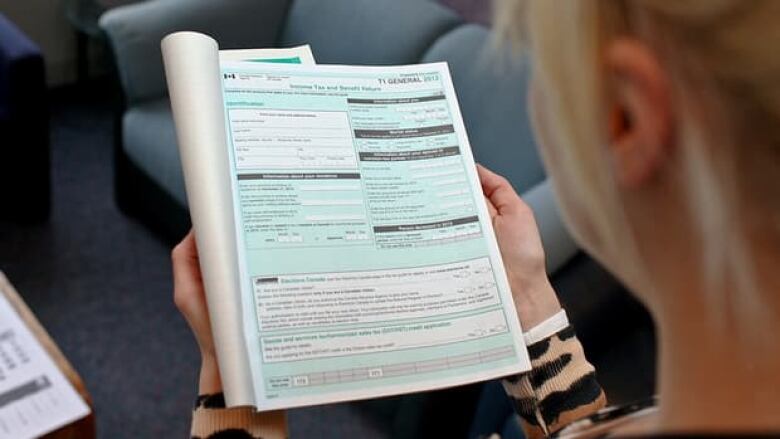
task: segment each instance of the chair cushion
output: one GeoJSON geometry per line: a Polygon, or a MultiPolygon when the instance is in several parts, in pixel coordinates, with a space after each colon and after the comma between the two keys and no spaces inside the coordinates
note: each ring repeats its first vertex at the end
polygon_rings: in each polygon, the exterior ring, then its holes
{"type": "Polygon", "coordinates": [[[383,65],[416,63],[438,36],[461,23],[460,18],[450,10],[434,2],[418,0],[399,0],[387,1],[365,0],[295,0],[292,5],[279,43],[283,46],[310,44],[318,63],[383,65]]]}
{"type": "Polygon", "coordinates": [[[578,254],[579,248],[563,222],[558,206],[557,201],[552,189],[552,184],[549,178],[533,187],[521,193],[523,199],[533,210],[545,251],[547,272],[551,275],[559,270],[571,259],[578,254]]]}
{"type": "Polygon", "coordinates": [[[492,46],[490,32],[481,25],[463,25],[440,37],[424,56],[422,62],[448,61],[462,113],[476,161],[508,178],[519,193],[524,192],[544,179],[545,175],[539,159],[530,126],[526,103],[526,87],[530,70],[527,62],[500,51],[492,46]]]}
{"type": "Polygon", "coordinates": [[[100,27],[106,31],[112,46],[125,97],[130,105],[146,100],[153,100],[165,96],[166,87],[160,43],[165,36],[176,31],[198,31],[211,36],[218,41],[221,49],[271,47],[277,38],[288,9],[288,0],[232,0],[228,2],[209,0],[156,0],[127,5],[111,9],[100,18],[100,27]]]}
{"type": "Polygon", "coordinates": [[[170,105],[167,98],[148,102],[130,108],[123,117],[123,147],[129,159],[139,168],[183,206],[187,205],[185,188],[170,105]]]}

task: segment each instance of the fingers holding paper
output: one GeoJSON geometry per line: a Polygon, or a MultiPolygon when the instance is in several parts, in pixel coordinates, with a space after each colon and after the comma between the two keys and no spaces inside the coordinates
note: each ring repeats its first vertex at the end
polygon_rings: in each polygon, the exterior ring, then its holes
{"type": "Polygon", "coordinates": [[[203,283],[200,269],[197,245],[194,232],[190,231],[186,237],[173,249],[172,256],[174,283],[174,301],[177,307],[189,325],[195,337],[201,352],[202,362],[200,377],[200,394],[221,392],[222,388],[218,367],[203,283]]]}
{"type": "Polygon", "coordinates": [[[547,276],[545,268],[545,255],[539,231],[532,210],[520,197],[507,179],[493,172],[481,165],[477,164],[477,169],[483,192],[506,270],[521,325],[526,330],[532,328],[560,310],[560,305],[547,276]]]}

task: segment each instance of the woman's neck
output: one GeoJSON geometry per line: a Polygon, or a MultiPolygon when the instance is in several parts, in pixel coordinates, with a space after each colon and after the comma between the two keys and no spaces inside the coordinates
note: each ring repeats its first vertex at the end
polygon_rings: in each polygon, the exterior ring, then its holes
{"type": "MultiPolygon", "coordinates": [[[[672,301],[657,318],[659,329],[659,405],[658,428],[664,431],[690,431],[703,432],[744,431],[757,432],[780,431],[780,319],[753,323],[732,315],[713,315],[712,309],[706,306],[708,298],[689,290],[672,295],[672,301]]],[[[773,313],[779,309],[780,291],[769,291],[775,303],[765,304],[773,313]]]]}

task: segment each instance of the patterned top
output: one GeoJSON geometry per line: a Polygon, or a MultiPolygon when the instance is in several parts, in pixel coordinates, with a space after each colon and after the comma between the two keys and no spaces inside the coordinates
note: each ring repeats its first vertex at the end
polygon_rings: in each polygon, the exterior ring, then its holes
{"type": "MultiPolygon", "coordinates": [[[[528,439],[548,437],[574,422],[595,414],[606,405],[606,398],[596,379],[595,369],[587,360],[572,327],[568,326],[556,334],[528,347],[532,370],[524,374],[508,377],[502,382],[516,409],[523,429],[528,439]]],[[[251,407],[245,407],[226,409],[223,395],[218,394],[199,397],[194,411],[191,434],[193,439],[271,439],[287,437],[284,412],[257,412],[251,407]]]]}
{"type": "Polygon", "coordinates": [[[528,347],[532,368],[531,372],[506,378],[503,382],[505,389],[512,400],[527,438],[532,439],[546,437],[575,421],[593,414],[606,405],[606,398],[596,379],[595,368],[586,360],[585,355],[572,327],[569,326],[550,337],[528,347]]]}

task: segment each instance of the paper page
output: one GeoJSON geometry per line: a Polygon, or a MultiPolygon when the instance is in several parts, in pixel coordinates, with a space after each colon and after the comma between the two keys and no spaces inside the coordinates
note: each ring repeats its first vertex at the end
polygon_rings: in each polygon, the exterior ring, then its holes
{"type": "Polygon", "coordinates": [[[222,63],[222,74],[229,135],[241,282],[245,311],[246,341],[260,354],[250,356],[258,408],[266,410],[381,396],[451,386],[517,373],[530,368],[515,311],[446,64],[393,67],[296,66],[222,63]]]}
{"type": "Polygon", "coordinates": [[[238,284],[238,267],[228,153],[219,66],[220,59],[234,61],[314,64],[309,45],[286,49],[258,49],[218,51],[217,43],[206,35],[190,32],[179,32],[163,39],[162,47],[168,84],[192,222],[196,234],[204,283],[226,401],[229,406],[255,405],[246,341],[244,336],[241,300],[238,284]]]}
{"type": "Polygon", "coordinates": [[[85,417],[90,413],[90,409],[56,365],[29,329],[14,310],[4,295],[0,292],[0,439],[21,439],[38,437],[85,417]]]}
{"type": "Polygon", "coordinates": [[[243,330],[240,293],[237,271],[238,267],[229,166],[220,75],[218,46],[213,39],[199,33],[183,32],[170,35],[163,40],[162,47],[168,85],[192,223],[196,236],[203,279],[221,375],[227,403],[232,406],[255,404],[243,330]]]}

